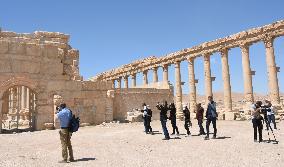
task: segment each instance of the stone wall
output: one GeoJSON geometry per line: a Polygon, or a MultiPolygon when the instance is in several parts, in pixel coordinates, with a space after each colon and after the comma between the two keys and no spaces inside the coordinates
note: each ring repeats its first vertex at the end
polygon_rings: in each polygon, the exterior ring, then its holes
{"type": "Polygon", "coordinates": [[[142,103],[145,103],[144,102],[150,106],[153,112],[153,119],[157,120],[158,118],[159,120],[159,112],[155,107],[157,103],[166,100],[170,103],[173,102],[174,97],[172,91],[169,89],[153,89],[147,88],[149,89],[135,88],[131,88],[127,89],[115,89],[114,96],[114,120],[118,120],[122,121],[126,119],[127,113],[128,112],[133,110],[134,109],[142,109],[142,103]]]}
{"type": "MultiPolygon", "coordinates": [[[[106,121],[106,106],[112,99],[107,97],[107,92],[111,87],[111,83],[107,82],[99,82],[83,81],[83,79],[79,73],[79,51],[71,47],[68,43],[69,35],[60,33],[40,32],[36,32],[29,34],[19,34],[12,32],[0,31],[0,97],[3,98],[4,92],[14,85],[25,86],[36,92],[35,130],[45,129],[45,123],[55,123],[54,116],[54,96],[57,95],[61,97],[64,102],[77,114],[80,114],[81,120],[82,123],[97,124],[106,121]]],[[[2,115],[0,114],[0,120],[2,115]]]]}

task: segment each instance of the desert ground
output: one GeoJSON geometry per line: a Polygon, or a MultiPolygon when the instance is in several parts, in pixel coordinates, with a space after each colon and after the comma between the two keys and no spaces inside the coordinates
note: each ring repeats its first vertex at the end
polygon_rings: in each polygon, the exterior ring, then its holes
{"type": "MultiPolygon", "coordinates": [[[[271,166],[278,167],[283,166],[284,156],[284,120],[277,125],[279,129],[274,132],[279,143],[269,142],[257,143],[253,142],[252,126],[250,121],[220,121],[217,122],[218,132],[217,139],[204,140],[202,136],[197,136],[198,132],[198,127],[196,121],[193,121],[193,127],[191,128],[192,136],[186,137],[183,122],[178,121],[178,126],[182,135],[172,135],[170,140],[166,141],[162,140],[163,136],[161,127],[159,121],[152,121],[152,127],[154,131],[154,135],[146,135],[143,131],[143,123],[113,123],[95,126],[81,127],[79,131],[73,134],[72,141],[76,162],[64,164],[59,164],[58,161],[61,160],[61,147],[59,137],[58,130],[48,130],[32,132],[27,132],[15,134],[0,134],[0,167],[7,167],[13,166],[24,167],[37,167],[46,166],[50,167],[57,166],[95,166],[124,166],[128,167],[133,166],[146,167],[153,166],[157,167],[161,166],[184,166],[188,167],[223,166],[229,167],[234,166],[253,166],[257,167],[262,166],[271,166]]],[[[264,131],[264,140],[268,140],[268,136],[267,131],[264,131]]],[[[171,132],[170,122],[168,125],[169,132],[171,132]]]]}

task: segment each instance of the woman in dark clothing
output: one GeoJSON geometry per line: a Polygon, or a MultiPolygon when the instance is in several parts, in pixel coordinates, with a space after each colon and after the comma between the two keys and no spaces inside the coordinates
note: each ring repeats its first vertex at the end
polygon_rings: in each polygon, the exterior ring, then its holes
{"type": "Polygon", "coordinates": [[[198,103],[196,107],[196,118],[198,122],[198,127],[199,125],[200,130],[198,135],[205,135],[204,129],[202,123],[203,123],[203,119],[204,109],[201,105],[201,103],[198,103]]]}

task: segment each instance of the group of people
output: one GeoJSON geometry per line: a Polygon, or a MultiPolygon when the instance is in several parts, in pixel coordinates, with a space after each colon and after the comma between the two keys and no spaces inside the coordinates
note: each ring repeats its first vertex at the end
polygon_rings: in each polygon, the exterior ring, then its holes
{"type": "MultiPolygon", "coordinates": [[[[207,108],[205,116],[207,118],[206,125],[206,132],[208,133],[205,133],[203,125],[204,109],[201,105],[201,103],[197,104],[196,107],[196,118],[198,123],[199,129],[199,134],[197,135],[206,135],[205,140],[209,140],[209,127],[212,121],[214,132],[213,138],[216,138],[217,131],[216,122],[218,115],[216,109],[216,104],[213,100],[213,96],[209,96],[208,101],[207,108]]],[[[169,106],[166,100],[162,104],[158,102],[156,106],[157,108],[160,112],[160,120],[163,131],[163,133],[165,137],[163,140],[169,140],[170,136],[166,125],[168,119],[171,121],[172,128],[173,130],[171,134],[172,135],[176,134],[179,135],[179,130],[176,124],[176,108],[174,103],[171,103],[169,106]],[[167,114],[169,110],[170,112],[170,116],[168,117],[167,114]]],[[[151,112],[150,106],[143,103],[143,110],[141,111],[143,114],[144,123],[145,131],[148,134],[154,134],[150,125],[152,114],[152,110],[151,112]]],[[[187,106],[185,105],[184,104],[183,109],[184,127],[187,132],[187,136],[191,135],[190,129],[189,129],[192,125],[190,117],[190,112],[187,106]]]]}
{"type": "Polygon", "coordinates": [[[263,142],[262,133],[263,128],[263,124],[264,122],[266,126],[266,130],[270,130],[273,131],[271,125],[272,122],[274,126],[274,129],[277,129],[275,119],[275,111],[270,101],[269,100],[265,100],[265,105],[263,105],[262,101],[258,101],[254,104],[252,106],[252,121],[254,132],[254,141],[257,142],[257,132],[258,130],[259,138],[259,142],[263,142]]]}

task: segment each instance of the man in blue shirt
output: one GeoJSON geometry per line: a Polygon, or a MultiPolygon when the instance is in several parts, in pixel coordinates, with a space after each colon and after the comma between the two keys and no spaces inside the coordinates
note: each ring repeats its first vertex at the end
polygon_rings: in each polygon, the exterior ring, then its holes
{"type": "Polygon", "coordinates": [[[213,140],[214,139],[216,138],[217,129],[216,126],[216,122],[218,115],[216,111],[216,104],[213,100],[213,97],[212,96],[208,96],[208,100],[209,102],[207,106],[206,115],[205,117],[207,118],[206,125],[207,134],[205,138],[205,140],[208,140],[209,138],[209,127],[211,122],[212,122],[214,130],[213,140]]]}
{"type": "Polygon", "coordinates": [[[69,131],[70,121],[72,117],[72,112],[67,108],[65,103],[61,104],[60,103],[60,107],[58,109],[57,114],[56,112],[58,119],[59,119],[61,128],[59,132],[60,136],[61,143],[62,147],[62,154],[63,160],[58,162],[63,163],[67,163],[68,155],[67,150],[68,148],[69,154],[69,160],[70,162],[74,162],[73,152],[71,142],[71,137],[72,133],[70,132],[69,131]]]}

